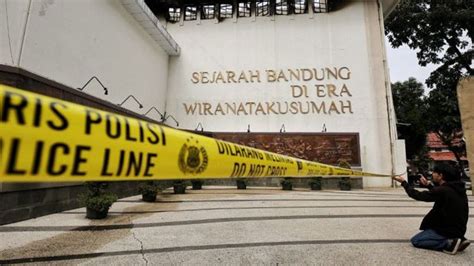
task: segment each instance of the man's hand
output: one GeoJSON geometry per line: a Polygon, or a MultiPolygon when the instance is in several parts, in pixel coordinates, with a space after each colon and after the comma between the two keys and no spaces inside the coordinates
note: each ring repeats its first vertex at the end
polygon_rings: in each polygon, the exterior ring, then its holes
{"type": "Polygon", "coordinates": [[[421,176],[419,180],[419,181],[423,186],[427,186],[431,183],[423,176],[421,176]]]}
{"type": "Polygon", "coordinates": [[[400,183],[401,183],[406,180],[401,176],[393,176],[392,179],[400,183]]]}

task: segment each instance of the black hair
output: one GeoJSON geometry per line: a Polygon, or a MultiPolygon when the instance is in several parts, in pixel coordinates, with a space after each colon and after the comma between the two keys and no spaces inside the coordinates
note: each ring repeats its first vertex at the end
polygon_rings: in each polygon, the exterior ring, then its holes
{"type": "Polygon", "coordinates": [[[443,180],[447,182],[452,181],[456,181],[460,180],[461,176],[458,170],[454,167],[446,163],[439,163],[434,166],[433,171],[434,172],[438,173],[443,175],[443,180]]]}

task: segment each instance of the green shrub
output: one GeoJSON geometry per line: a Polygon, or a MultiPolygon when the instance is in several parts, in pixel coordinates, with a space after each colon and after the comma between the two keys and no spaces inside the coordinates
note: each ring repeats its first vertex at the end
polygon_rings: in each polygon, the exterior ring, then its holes
{"type": "MultiPolygon", "coordinates": [[[[348,176],[346,177],[342,177],[340,181],[339,182],[339,186],[341,190],[351,190],[351,184],[350,177],[348,176]]],[[[351,169],[351,164],[348,162],[344,160],[340,160],[338,164],[338,167],[342,168],[351,169]]]]}
{"type": "Polygon", "coordinates": [[[88,208],[101,212],[108,210],[113,203],[117,200],[117,196],[112,193],[108,192],[105,193],[97,196],[92,196],[85,198],[84,202],[87,208],[88,208]]]}
{"type": "Polygon", "coordinates": [[[108,210],[110,207],[118,198],[114,193],[105,191],[109,185],[105,182],[86,182],[85,185],[87,188],[86,194],[81,194],[80,197],[81,201],[87,208],[95,210],[100,212],[108,210]]]}
{"type": "Polygon", "coordinates": [[[246,184],[246,179],[244,178],[237,178],[236,181],[237,189],[246,189],[247,183],[246,184]]]}
{"type": "Polygon", "coordinates": [[[282,185],[287,185],[292,184],[291,179],[288,177],[286,177],[284,178],[280,181],[281,186],[282,185]]]}
{"type": "Polygon", "coordinates": [[[185,181],[181,180],[175,180],[173,183],[173,189],[175,194],[185,194],[186,189],[186,185],[185,181]]]}
{"type": "Polygon", "coordinates": [[[310,182],[309,183],[309,184],[311,188],[311,189],[316,190],[321,190],[322,186],[322,177],[320,176],[315,177],[311,178],[310,182]]]}
{"type": "Polygon", "coordinates": [[[154,197],[157,195],[158,191],[158,186],[153,182],[155,181],[148,181],[145,183],[143,183],[139,185],[139,193],[140,193],[146,197],[154,197]]]}
{"type": "Polygon", "coordinates": [[[338,163],[338,167],[342,168],[351,169],[351,165],[348,161],[344,160],[340,160],[338,163]]]}
{"type": "Polygon", "coordinates": [[[282,189],[285,190],[292,190],[292,183],[291,178],[287,177],[285,178],[280,182],[282,186],[282,189]]]}
{"type": "Polygon", "coordinates": [[[202,189],[202,186],[204,182],[201,180],[191,180],[192,188],[196,190],[202,189]]]}

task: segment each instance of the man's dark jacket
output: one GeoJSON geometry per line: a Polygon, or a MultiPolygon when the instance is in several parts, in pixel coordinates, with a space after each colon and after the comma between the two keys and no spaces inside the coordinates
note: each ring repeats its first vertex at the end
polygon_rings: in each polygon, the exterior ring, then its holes
{"type": "Polygon", "coordinates": [[[439,234],[448,238],[463,238],[466,231],[469,210],[468,205],[468,200],[464,182],[458,181],[447,182],[435,187],[430,187],[428,191],[417,191],[405,181],[401,184],[405,189],[405,190],[410,197],[416,200],[430,202],[435,202],[435,203],[432,209],[424,218],[420,226],[420,230],[432,229],[439,234]]]}

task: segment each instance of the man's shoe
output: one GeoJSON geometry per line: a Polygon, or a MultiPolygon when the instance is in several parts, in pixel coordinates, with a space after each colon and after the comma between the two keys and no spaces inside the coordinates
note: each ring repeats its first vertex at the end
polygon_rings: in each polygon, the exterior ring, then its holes
{"type": "Polygon", "coordinates": [[[457,238],[449,240],[450,242],[447,248],[443,250],[443,252],[449,254],[454,255],[458,252],[460,244],[461,244],[462,240],[460,238],[457,238]]]}
{"type": "Polygon", "coordinates": [[[466,239],[462,241],[459,246],[458,251],[459,252],[463,251],[470,245],[470,241],[466,239]]]}

